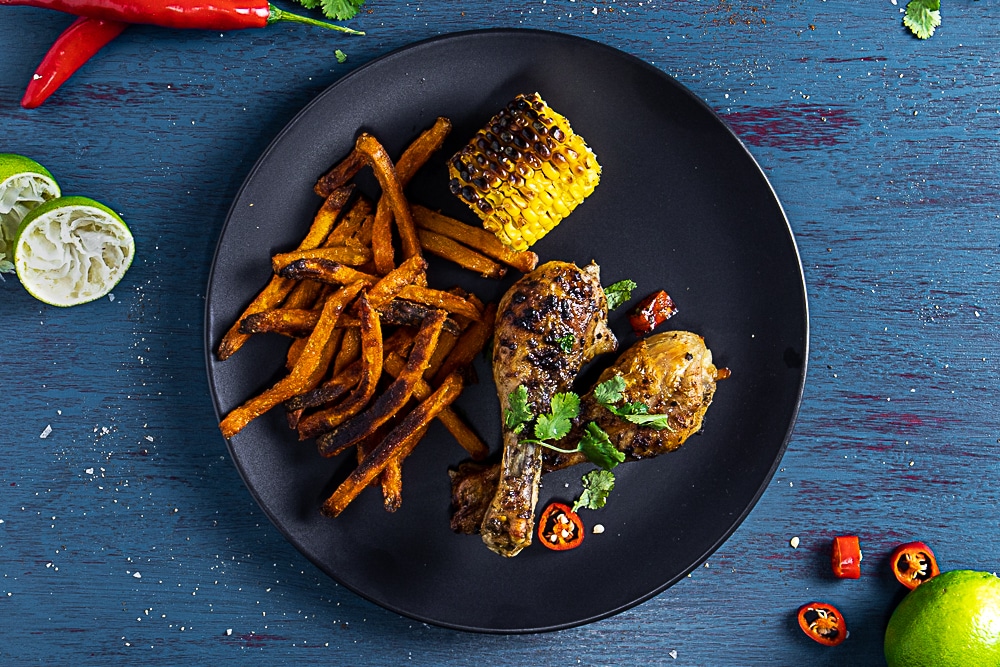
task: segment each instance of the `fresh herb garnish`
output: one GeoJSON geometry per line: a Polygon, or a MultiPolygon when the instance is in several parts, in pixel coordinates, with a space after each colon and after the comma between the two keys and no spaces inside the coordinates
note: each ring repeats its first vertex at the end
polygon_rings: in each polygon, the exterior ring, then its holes
{"type": "Polygon", "coordinates": [[[927,39],[933,35],[936,27],[941,26],[940,0],[910,0],[907,4],[903,20],[904,25],[917,37],[921,39],[927,39]]]}
{"type": "Polygon", "coordinates": [[[527,404],[528,400],[527,390],[523,385],[519,385],[509,396],[509,400],[510,408],[505,411],[504,418],[504,424],[507,429],[515,433],[521,433],[525,427],[534,417],[527,404]]]}
{"type": "Polygon", "coordinates": [[[555,341],[558,345],[561,351],[565,353],[570,353],[576,340],[575,336],[571,334],[567,334],[567,335],[556,339],[555,341]]]}
{"type": "Polygon", "coordinates": [[[572,507],[573,513],[582,508],[596,510],[605,506],[607,499],[615,484],[615,477],[613,473],[607,470],[599,469],[590,471],[582,477],[583,491],[581,495],[572,507]]]}
{"type": "Polygon", "coordinates": [[[648,406],[640,402],[626,402],[620,406],[616,405],[623,400],[626,383],[620,375],[616,375],[610,379],[597,385],[594,391],[594,396],[597,402],[614,414],[634,424],[652,427],[657,430],[670,429],[668,415],[662,414],[649,414],[648,406]]]}
{"type": "Polygon", "coordinates": [[[635,282],[629,279],[624,279],[603,288],[607,299],[608,307],[609,311],[614,310],[631,298],[632,290],[636,289],[638,286],[635,282]]]}
{"type": "Polygon", "coordinates": [[[328,18],[336,20],[346,20],[354,17],[358,12],[364,3],[364,0],[298,0],[301,5],[309,9],[321,7],[323,14],[328,18]]]}
{"type": "Polygon", "coordinates": [[[343,64],[347,61],[348,57],[346,53],[340,49],[336,49],[334,53],[336,59],[339,64],[343,64]]]}
{"type": "Polygon", "coordinates": [[[586,425],[584,435],[574,449],[563,449],[552,444],[568,435],[572,427],[572,420],[579,416],[580,404],[580,397],[572,392],[558,393],[553,396],[550,402],[550,411],[536,416],[532,414],[528,405],[527,389],[520,384],[509,396],[508,400],[510,407],[505,412],[504,419],[505,427],[516,433],[521,433],[534,418],[533,438],[521,438],[519,442],[539,445],[561,453],[570,453],[581,452],[593,463],[605,469],[609,470],[624,461],[624,455],[616,449],[604,431],[595,423],[591,422],[586,425]]]}

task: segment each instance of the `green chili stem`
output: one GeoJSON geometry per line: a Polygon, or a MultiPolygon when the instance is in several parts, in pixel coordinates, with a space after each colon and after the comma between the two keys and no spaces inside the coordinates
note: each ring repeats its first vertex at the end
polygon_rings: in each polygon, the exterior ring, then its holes
{"type": "Polygon", "coordinates": [[[351,35],[365,35],[364,32],[331,23],[318,20],[281,10],[273,5],[269,5],[269,15],[267,23],[270,24],[281,21],[295,22],[322,28],[334,30],[351,35]]]}

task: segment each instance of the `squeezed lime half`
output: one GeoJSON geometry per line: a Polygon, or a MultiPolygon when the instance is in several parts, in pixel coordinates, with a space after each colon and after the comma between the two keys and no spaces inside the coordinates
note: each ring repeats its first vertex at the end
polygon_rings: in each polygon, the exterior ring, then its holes
{"type": "Polygon", "coordinates": [[[14,244],[14,262],[18,278],[28,292],[41,301],[54,306],[66,307],[89,302],[108,294],[121,279],[130,266],[135,254],[134,239],[127,225],[114,211],[99,202],[85,197],[72,196],[57,198],[39,205],[28,213],[21,223],[14,244]]]}
{"type": "Polygon", "coordinates": [[[8,153],[0,153],[0,273],[14,272],[13,255],[13,243],[21,222],[30,211],[39,205],[60,196],[60,188],[48,170],[36,161],[21,155],[8,153]]]}

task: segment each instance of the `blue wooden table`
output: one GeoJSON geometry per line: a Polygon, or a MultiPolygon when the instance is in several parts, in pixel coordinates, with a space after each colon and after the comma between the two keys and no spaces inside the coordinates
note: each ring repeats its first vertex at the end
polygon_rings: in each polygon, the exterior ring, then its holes
{"type": "Polygon", "coordinates": [[[370,1],[352,24],[369,35],[350,39],[296,26],[218,33],[130,27],[39,109],[25,112],[17,104],[37,62],[71,18],[45,10],[3,7],[0,23],[0,151],[31,155],[56,174],[66,193],[94,196],[121,212],[137,236],[138,258],[111,298],[64,311],[33,300],[11,276],[0,284],[2,390],[0,394],[0,660],[5,664],[467,664],[612,665],[881,664],[883,627],[903,591],[888,572],[887,557],[897,543],[920,538],[933,546],[944,569],[999,567],[997,378],[1000,373],[997,284],[1000,237],[1000,108],[995,1],[945,2],[943,24],[929,41],[916,40],[901,24],[904,1],[786,3],[534,0],[475,3],[370,1]],[[556,633],[515,636],[477,635],[423,625],[370,604],[325,577],[282,538],[247,492],[219,434],[206,380],[203,344],[204,302],[210,262],[228,207],[256,158],[284,125],[319,92],[361,64],[411,42],[453,31],[487,27],[539,28],[587,37],[635,55],[680,80],[730,124],[766,172],[785,208],[802,257],[809,295],[811,339],[808,379],[797,424],[779,468],[759,503],[736,533],[689,577],[646,603],[597,623],[556,633]],[[833,601],[852,627],[848,641],[833,650],[812,643],[795,627],[795,609],[812,598],[833,601]],[[860,581],[837,581],[828,573],[829,540],[835,534],[859,534],[866,556],[860,581]]]}

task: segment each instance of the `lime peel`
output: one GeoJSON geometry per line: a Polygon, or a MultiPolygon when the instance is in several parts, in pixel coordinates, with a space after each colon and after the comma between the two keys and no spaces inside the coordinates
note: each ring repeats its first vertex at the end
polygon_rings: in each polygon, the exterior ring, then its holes
{"type": "Polygon", "coordinates": [[[36,161],[21,155],[8,153],[0,155],[0,274],[14,272],[13,255],[13,243],[20,224],[27,213],[39,205],[60,196],[60,188],[48,170],[36,161]]]}
{"type": "Polygon", "coordinates": [[[108,294],[121,279],[130,266],[135,254],[134,240],[128,227],[114,211],[97,201],[84,197],[73,196],[54,199],[40,205],[27,214],[21,224],[14,245],[14,263],[18,277],[25,289],[36,298],[51,305],[65,307],[89,302],[108,294]]]}

